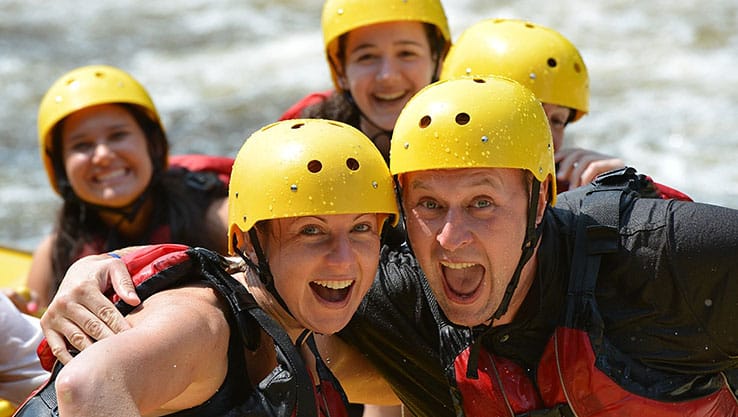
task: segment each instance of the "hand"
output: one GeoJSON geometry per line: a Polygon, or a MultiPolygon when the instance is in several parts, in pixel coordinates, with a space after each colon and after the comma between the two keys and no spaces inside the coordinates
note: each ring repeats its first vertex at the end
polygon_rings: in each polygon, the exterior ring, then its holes
{"type": "Polygon", "coordinates": [[[140,303],[124,261],[105,254],[90,256],[80,259],[69,268],[54,298],[41,319],[41,325],[52,353],[63,363],[67,363],[72,357],[67,350],[66,339],[74,347],[80,351],[91,345],[95,340],[99,340],[130,328],[129,324],[112,303],[103,293],[112,286],[116,293],[127,303],[134,306],[140,303]]]}
{"type": "Polygon", "coordinates": [[[615,169],[622,168],[625,164],[621,159],[580,148],[567,148],[558,150],[555,154],[555,160],[557,164],[557,170],[556,174],[559,181],[567,181],[572,189],[589,183],[599,174],[615,169]]]}

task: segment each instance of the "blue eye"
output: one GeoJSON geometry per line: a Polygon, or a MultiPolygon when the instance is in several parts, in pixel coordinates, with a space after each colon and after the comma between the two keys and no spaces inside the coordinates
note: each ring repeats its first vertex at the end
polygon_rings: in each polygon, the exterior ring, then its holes
{"type": "Polygon", "coordinates": [[[430,200],[424,200],[419,203],[419,205],[427,209],[436,209],[440,207],[440,206],[436,201],[430,200]]]}
{"type": "Polygon", "coordinates": [[[310,225],[303,227],[301,231],[302,234],[311,235],[315,235],[320,233],[320,229],[317,226],[313,225],[310,225]]]}
{"type": "Polygon", "coordinates": [[[366,223],[360,223],[362,224],[357,224],[353,229],[358,232],[367,232],[372,230],[372,226],[370,224],[366,223]]]}
{"type": "Polygon", "coordinates": [[[484,199],[477,199],[472,204],[474,208],[484,208],[492,206],[492,202],[490,200],[484,199]]]}

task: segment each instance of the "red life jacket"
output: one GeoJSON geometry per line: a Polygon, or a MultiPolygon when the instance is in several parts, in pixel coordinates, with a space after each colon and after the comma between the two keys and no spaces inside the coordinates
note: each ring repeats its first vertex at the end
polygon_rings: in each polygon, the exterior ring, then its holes
{"type": "MultiPolygon", "coordinates": [[[[601,255],[617,251],[619,243],[619,217],[621,198],[629,198],[621,180],[638,181],[633,172],[626,169],[605,175],[595,189],[583,201],[577,226],[565,314],[562,324],[555,329],[539,362],[534,383],[523,369],[513,363],[496,358],[480,345],[476,381],[466,376],[471,346],[454,359],[456,386],[461,396],[461,407],[466,416],[495,416],[504,417],[533,412],[538,416],[618,417],[738,417],[738,403],[723,375],[707,375],[710,385],[684,400],[657,400],[628,390],[600,369],[597,364],[607,363],[616,348],[599,348],[601,358],[597,356],[592,339],[605,346],[604,325],[594,297],[601,255]]],[[[666,380],[677,376],[655,370],[650,371],[666,380]]]]}
{"type": "Polygon", "coordinates": [[[302,113],[306,108],[324,101],[328,99],[335,91],[333,89],[319,92],[314,92],[307,95],[294,104],[289,108],[280,116],[279,121],[302,118],[302,113]]]}
{"type": "Polygon", "coordinates": [[[211,172],[215,173],[220,181],[227,185],[229,184],[234,159],[230,157],[215,156],[198,154],[184,154],[178,155],[170,156],[168,161],[171,168],[181,167],[194,172],[211,172]]]}
{"type": "Polygon", "coordinates": [[[675,402],[658,401],[640,396],[625,390],[595,366],[595,358],[588,333],[581,330],[566,328],[557,328],[545,351],[538,370],[537,380],[540,391],[546,406],[550,408],[557,404],[567,403],[577,416],[602,417],[615,415],[639,417],[643,416],[676,417],[696,416],[705,417],[723,417],[738,416],[738,403],[723,377],[723,384],[718,390],[699,398],[675,402]]]}

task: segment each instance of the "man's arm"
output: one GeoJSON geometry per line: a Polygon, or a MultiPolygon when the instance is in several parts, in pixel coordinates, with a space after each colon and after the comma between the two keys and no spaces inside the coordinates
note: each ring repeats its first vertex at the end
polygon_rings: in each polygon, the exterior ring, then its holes
{"type": "Polygon", "coordinates": [[[129,316],[132,329],[96,342],[71,360],[60,372],[56,384],[61,415],[85,416],[98,415],[136,416],[162,409],[170,412],[196,406],[209,399],[220,386],[226,374],[228,365],[227,357],[229,332],[227,320],[219,307],[218,299],[213,290],[202,287],[185,287],[154,294],[129,316]]]}

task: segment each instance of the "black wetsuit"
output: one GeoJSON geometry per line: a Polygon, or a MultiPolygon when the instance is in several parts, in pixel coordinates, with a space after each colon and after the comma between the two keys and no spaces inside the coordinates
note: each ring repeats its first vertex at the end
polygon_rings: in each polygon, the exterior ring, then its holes
{"type": "MultiPolygon", "coordinates": [[[[635,394],[658,398],[674,394],[660,391],[653,375],[674,377],[677,381],[670,386],[689,380],[698,386],[701,376],[710,379],[715,373],[738,369],[738,210],[682,201],[640,198],[627,192],[620,209],[616,251],[602,255],[596,284],[594,309],[601,315],[605,339],[621,361],[611,360],[602,370],[627,388],[643,390],[635,394]]],[[[360,309],[341,335],[364,352],[383,374],[409,409],[418,416],[455,416],[461,414],[459,393],[454,389],[456,381],[449,380],[454,359],[481,334],[483,349],[498,357],[512,359],[534,383],[542,355],[555,329],[563,324],[580,206],[590,186],[559,195],[559,203],[545,212],[536,279],[513,323],[492,328],[469,329],[450,324],[441,312],[412,255],[408,252],[384,250],[379,274],[360,309]]],[[[685,384],[681,399],[702,395],[701,387],[685,384]]]]}

